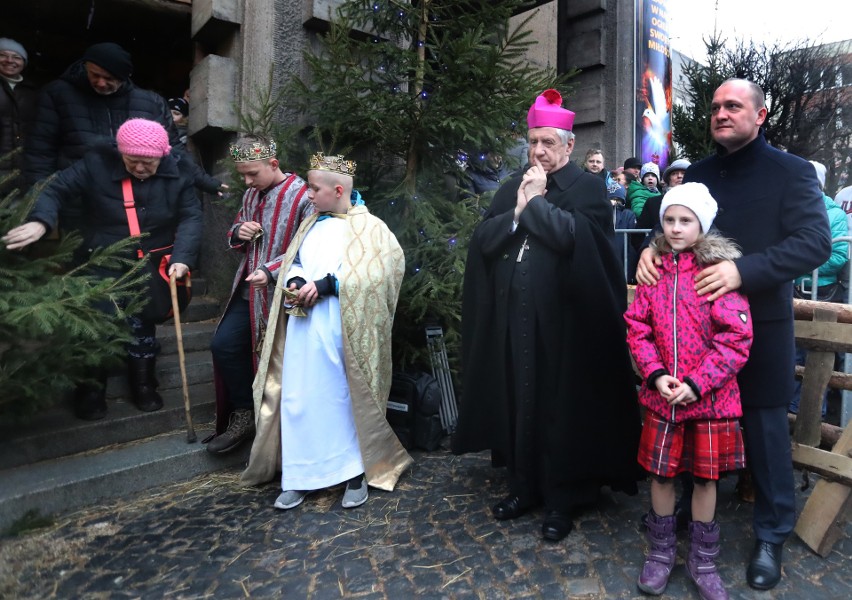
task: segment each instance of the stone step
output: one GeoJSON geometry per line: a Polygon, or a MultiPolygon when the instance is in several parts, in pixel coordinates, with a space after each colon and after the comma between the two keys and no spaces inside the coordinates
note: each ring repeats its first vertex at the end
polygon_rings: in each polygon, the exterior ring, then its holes
{"type": "MultiPolygon", "coordinates": [[[[129,442],[185,427],[185,421],[182,391],[179,387],[161,392],[165,406],[159,411],[147,413],[138,410],[127,400],[108,400],[108,413],[105,419],[98,421],[83,421],[75,418],[69,404],[58,405],[33,417],[30,421],[22,424],[6,423],[0,424],[0,470],[13,468],[73,454],[95,450],[104,446],[129,442]]],[[[215,389],[211,382],[190,386],[191,415],[196,429],[209,426],[215,415],[215,389]]]]}
{"type": "MultiPolygon", "coordinates": [[[[44,516],[62,514],[112,498],[134,495],[167,484],[246,463],[250,448],[248,443],[229,455],[217,456],[209,454],[202,443],[187,444],[185,431],[178,430],[155,437],[111,447],[95,453],[83,453],[6,470],[0,474],[3,484],[0,488],[0,530],[4,530],[30,510],[44,516]]],[[[198,430],[199,441],[213,428],[208,427],[198,430]]]]}
{"type": "MultiPolygon", "coordinates": [[[[181,323],[181,330],[184,349],[185,353],[208,350],[219,319],[213,319],[208,321],[181,323]]],[[[171,323],[158,326],[156,336],[161,345],[161,357],[177,353],[177,345],[175,325],[171,323]]]]}
{"type": "MultiPolygon", "coordinates": [[[[212,356],[208,349],[203,351],[185,352],[185,363],[188,385],[194,385],[211,382],[213,378],[213,367],[212,356]]],[[[159,384],[159,391],[163,391],[182,387],[182,382],[178,354],[157,357],[157,377],[159,384]]],[[[107,398],[129,398],[129,391],[126,376],[119,374],[107,378],[107,398]]]]}
{"type": "Polygon", "coordinates": [[[203,296],[207,294],[208,290],[208,282],[203,276],[193,273],[192,278],[192,292],[194,296],[203,296]]]}
{"type": "MultiPolygon", "coordinates": [[[[210,296],[198,294],[194,292],[192,299],[186,310],[181,313],[181,323],[204,321],[218,318],[220,315],[220,302],[218,298],[210,296]]],[[[172,323],[171,319],[165,323],[172,323]]]]}

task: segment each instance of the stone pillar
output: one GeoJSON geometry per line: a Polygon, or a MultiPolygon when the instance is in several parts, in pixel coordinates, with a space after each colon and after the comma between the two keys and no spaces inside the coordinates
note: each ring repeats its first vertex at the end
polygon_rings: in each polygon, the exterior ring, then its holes
{"type": "Polygon", "coordinates": [[[273,67],[275,54],[274,39],[276,31],[276,0],[243,0],[243,16],[239,43],[241,50],[239,92],[238,101],[241,111],[246,110],[271,84],[270,77],[274,71],[273,67]]]}
{"type": "Polygon", "coordinates": [[[236,93],[240,53],[236,45],[242,20],[242,5],[240,0],[194,0],[192,8],[191,33],[196,45],[197,62],[190,74],[190,98],[191,106],[188,129],[189,136],[210,141],[222,136],[223,131],[234,131],[237,126],[237,118],[233,107],[236,93]]]}
{"type": "Polygon", "coordinates": [[[633,0],[558,0],[558,46],[557,67],[561,73],[576,68],[582,72],[570,81],[575,90],[565,105],[577,113],[574,129],[577,136],[574,158],[580,161],[588,148],[598,147],[603,149],[608,170],[620,166],[625,158],[633,155],[634,43],[635,32],[633,0]]]}

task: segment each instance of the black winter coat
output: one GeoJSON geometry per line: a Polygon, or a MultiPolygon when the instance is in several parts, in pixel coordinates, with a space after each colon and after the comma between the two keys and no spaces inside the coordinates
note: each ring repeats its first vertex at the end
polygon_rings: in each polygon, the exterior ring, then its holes
{"type": "Polygon", "coordinates": [[[740,150],[729,154],[718,153],[690,166],[683,181],[704,183],[718,204],[719,210],[714,224],[721,234],[731,239],[741,247],[743,256],[735,262],[742,278],[742,292],[748,296],[754,321],[792,318],[792,281],[801,274],[809,272],[826,261],[831,253],[831,232],[821,192],[813,168],[801,158],[771,147],[761,133],[756,139],[740,150]]]}
{"type": "MultiPolygon", "coordinates": [[[[25,140],[31,129],[35,119],[37,92],[34,86],[25,80],[17,83],[13,89],[4,78],[0,77],[0,157],[23,145],[25,140]]],[[[21,169],[23,164],[23,153],[19,153],[12,161],[0,161],[0,176],[14,168],[21,169]]]]}
{"type": "Polygon", "coordinates": [[[640,427],[637,401],[622,315],[626,307],[626,288],[622,268],[613,250],[613,217],[603,181],[569,163],[548,177],[546,197],[534,197],[521,215],[516,232],[510,233],[520,176],[512,178],[499,189],[488,212],[471,239],[465,271],[462,315],[463,397],[452,451],[459,453],[491,449],[495,464],[524,462],[521,456],[531,456],[548,466],[544,494],[575,483],[595,481],[633,492],[639,472],[636,459],[640,427]],[[523,239],[527,238],[529,250],[519,257],[523,239]]]}
{"type": "Polygon", "coordinates": [[[740,291],[748,297],[754,326],[754,340],[747,363],[738,376],[743,407],[786,407],[790,401],[794,376],[792,282],[799,274],[809,272],[826,261],[831,253],[831,235],[828,219],[814,169],[803,159],[771,147],[761,132],[757,138],[738,151],[727,153],[720,146],[716,154],[690,166],[683,181],[704,183],[717,202],[719,210],[713,226],[741,247],[743,256],[735,261],[742,280],[740,291]]]}
{"type": "Polygon", "coordinates": [[[70,165],[99,143],[110,143],[115,139],[118,128],[130,118],[143,118],[155,121],[163,125],[169,134],[170,143],[173,147],[181,143],[178,133],[165,100],[156,93],[139,88],[131,81],[127,80],[117,92],[106,96],[97,94],[88,81],[82,61],[78,61],[69,67],[61,77],[45,86],[38,102],[37,121],[26,140],[25,149],[25,177],[27,182],[32,184],[70,165]]]}
{"type": "MultiPolygon", "coordinates": [[[[142,249],[147,252],[174,244],[171,262],[184,263],[191,268],[196,265],[202,234],[202,207],[194,189],[191,174],[169,155],[163,158],[155,175],[143,181],[135,178],[127,172],[120,154],[114,147],[99,147],[87,153],[83,159],[58,174],[42,192],[28,220],[42,222],[50,229],[56,228],[61,205],[66,201],[81,197],[84,218],[81,230],[84,240],[77,258],[82,262],[93,251],[129,237],[129,226],[123,202],[122,180],[130,177],[141,232],[151,234],[141,240],[142,249]]],[[[135,258],[135,253],[130,251],[128,257],[135,258]]]]}

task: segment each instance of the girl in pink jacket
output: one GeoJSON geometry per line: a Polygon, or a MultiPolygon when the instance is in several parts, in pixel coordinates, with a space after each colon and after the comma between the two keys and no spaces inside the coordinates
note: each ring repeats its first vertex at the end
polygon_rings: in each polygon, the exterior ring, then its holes
{"type": "Polygon", "coordinates": [[[660,281],[654,286],[638,286],[634,300],[625,315],[630,350],[644,382],[639,395],[640,403],[647,408],[638,457],[639,463],[651,473],[652,508],[647,519],[647,535],[650,546],[638,583],[639,589],[649,594],[662,595],[676,560],[676,533],[674,476],[682,472],[692,473],[695,482],[690,529],[691,545],[686,567],[704,600],[729,598],[713,563],[719,552],[719,526],[715,519],[716,483],[721,473],[743,468],[746,464],[738,419],[742,414],[736,375],[746,362],[753,337],[748,303],[742,294],[732,291],[712,303],[694,291],[694,276],[707,265],[738,258],[741,254],[733,243],[715,233],[708,233],[718,207],[705,185],[691,182],[671,189],[664,197],[659,211],[663,231],[651,244],[661,254],[660,281]]]}

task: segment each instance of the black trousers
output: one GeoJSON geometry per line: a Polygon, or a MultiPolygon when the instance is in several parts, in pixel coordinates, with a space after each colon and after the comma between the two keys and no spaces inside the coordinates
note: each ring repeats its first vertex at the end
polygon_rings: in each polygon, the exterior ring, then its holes
{"type": "Polygon", "coordinates": [[[738,376],[743,406],[742,422],[747,464],[752,473],[755,490],[755,502],[753,514],[753,528],[756,539],[774,543],[783,543],[795,526],[795,487],[787,411],[794,380],[794,350],[793,319],[775,321],[753,321],[754,338],[748,362],[738,376]]]}
{"type": "Polygon", "coordinates": [[[249,301],[235,293],[218,327],[211,344],[211,352],[213,356],[215,367],[225,386],[230,410],[253,409],[252,383],[254,378],[252,338],[249,301]]]}

